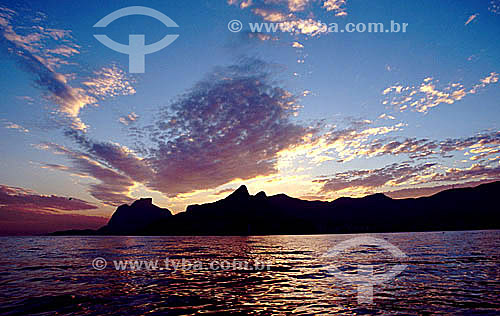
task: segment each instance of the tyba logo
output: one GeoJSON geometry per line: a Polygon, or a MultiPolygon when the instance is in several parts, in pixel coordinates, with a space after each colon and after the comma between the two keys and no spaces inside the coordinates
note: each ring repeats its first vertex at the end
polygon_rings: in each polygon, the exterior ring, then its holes
{"type": "MultiPolygon", "coordinates": [[[[154,43],[145,46],[145,34],[129,34],[129,44],[125,45],[114,41],[106,35],[94,35],[95,38],[104,45],[111,49],[121,53],[129,55],[129,73],[145,73],[145,55],[158,51],[166,47],[176,40],[180,35],[166,35],[160,40],[154,43]]],[[[117,10],[109,14],[96,23],[93,27],[105,27],[117,19],[132,15],[142,15],[151,17],[158,20],[168,27],[179,27],[174,21],[164,14],[156,10],[147,7],[137,6],[132,6],[117,10]]]]}

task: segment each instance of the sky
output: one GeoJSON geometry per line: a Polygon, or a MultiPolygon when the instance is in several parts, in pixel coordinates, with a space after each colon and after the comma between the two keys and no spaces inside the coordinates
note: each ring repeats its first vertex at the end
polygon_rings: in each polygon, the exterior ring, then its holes
{"type": "Polygon", "coordinates": [[[69,228],[97,228],[105,223],[116,207],[142,197],[152,197],[155,204],[179,213],[189,205],[219,200],[244,183],[253,195],[262,190],[269,195],[282,193],[302,199],[330,201],[342,196],[358,197],[381,192],[395,198],[424,196],[452,187],[471,186],[500,179],[500,57],[500,1],[469,1],[241,0],[181,1],[0,1],[0,234],[40,233],[69,228]],[[129,72],[129,56],[109,48],[95,38],[102,33],[117,42],[128,46],[130,34],[144,34],[146,44],[153,44],[167,35],[179,35],[168,47],[146,55],[144,73],[129,72]],[[168,16],[179,27],[169,27],[154,17],[139,15],[122,16],[101,29],[93,26],[110,13],[131,6],[145,6],[168,16]],[[367,32],[369,23],[383,23],[384,32],[367,32]],[[348,24],[358,31],[348,32],[348,24]]]}

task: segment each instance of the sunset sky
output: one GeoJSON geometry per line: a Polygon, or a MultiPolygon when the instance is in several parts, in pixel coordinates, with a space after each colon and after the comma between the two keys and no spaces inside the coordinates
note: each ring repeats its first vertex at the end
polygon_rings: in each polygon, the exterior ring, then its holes
{"type": "Polygon", "coordinates": [[[45,232],[59,229],[100,227],[117,206],[141,197],[153,197],[154,203],[178,213],[190,204],[216,201],[245,183],[253,195],[263,189],[268,195],[285,193],[296,198],[330,200],[343,196],[360,196],[381,191],[398,198],[427,195],[452,186],[469,185],[500,179],[500,57],[500,1],[442,1],[262,0],[207,0],[193,1],[0,1],[0,158],[0,233],[45,232]],[[130,73],[128,56],[102,45],[93,35],[105,34],[118,43],[128,44],[129,34],[145,34],[147,44],[156,42],[168,34],[180,35],[169,47],[145,56],[145,73],[130,73]],[[105,16],[126,6],[146,6],[164,13],[180,26],[172,29],[149,16],[122,17],[101,30],[92,26],[105,16]],[[386,28],[392,21],[408,25],[405,33],[327,32],[321,24],[337,23],[341,30],[348,23],[383,23],[386,28]],[[252,32],[248,23],[281,22],[287,32],[252,32]],[[244,28],[239,32],[228,31],[228,21],[240,20],[244,28]]]}

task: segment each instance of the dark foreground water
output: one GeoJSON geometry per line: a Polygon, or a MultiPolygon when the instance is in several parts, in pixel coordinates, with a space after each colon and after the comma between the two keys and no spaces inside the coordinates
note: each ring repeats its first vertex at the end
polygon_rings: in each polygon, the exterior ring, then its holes
{"type": "Polygon", "coordinates": [[[384,315],[415,314],[493,315],[500,313],[500,231],[471,231],[467,232],[444,232],[376,234],[369,235],[392,244],[406,254],[406,258],[393,258],[393,254],[367,242],[330,257],[323,256],[341,242],[365,235],[267,236],[233,237],[0,237],[0,315],[47,315],[62,314],[85,315],[179,315],[212,314],[269,315],[345,315],[378,314],[384,315]],[[369,278],[386,273],[397,264],[407,264],[402,273],[380,285],[373,285],[373,303],[359,303],[356,279],[363,271],[362,267],[372,267],[373,271],[368,273],[369,278]],[[156,267],[117,270],[114,260],[144,260],[160,261],[156,267]],[[234,259],[248,264],[234,269],[234,259]],[[108,265],[102,270],[95,270],[103,268],[103,261],[95,260],[98,256],[105,259],[108,265]],[[221,264],[225,270],[212,271],[221,264]],[[166,267],[164,260],[168,257],[171,265],[166,267]],[[229,270],[224,261],[231,264],[229,270]]]}

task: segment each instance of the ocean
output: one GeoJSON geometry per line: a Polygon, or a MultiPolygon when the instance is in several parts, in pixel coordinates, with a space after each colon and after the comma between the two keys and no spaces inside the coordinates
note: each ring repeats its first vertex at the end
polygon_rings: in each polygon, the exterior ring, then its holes
{"type": "Polygon", "coordinates": [[[184,237],[137,237],[131,236],[51,237],[47,236],[25,237],[0,237],[0,315],[192,315],[205,314],[244,315],[418,315],[424,314],[493,315],[500,313],[500,231],[444,232],[280,236],[184,237]]]}

